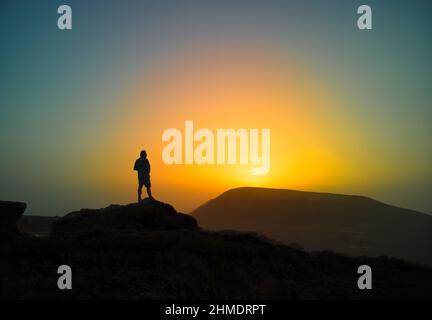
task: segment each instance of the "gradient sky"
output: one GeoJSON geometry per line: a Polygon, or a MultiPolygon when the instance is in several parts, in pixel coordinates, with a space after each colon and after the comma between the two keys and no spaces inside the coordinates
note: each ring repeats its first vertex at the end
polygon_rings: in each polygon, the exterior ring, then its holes
{"type": "Polygon", "coordinates": [[[432,213],[432,142],[432,86],[431,41],[432,1],[274,1],[270,0],[198,1],[37,1],[3,0],[0,4],[0,177],[0,199],[26,201],[29,214],[60,215],[84,207],[101,207],[113,203],[127,203],[135,200],[136,176],[131,167],[141,149],[147,149],[152,166],[153,194],[159,199],[173,204],[177,209],[188,212],[205,201],[230,188],[245,185],[367,195],[392,204],[432,213]],[[185,120],[193,120],[196,127],[216,128],[271,128],[271,172],[264,177],[251,176],[249,166],[166,166],[161,159],[163,129],[182,128],[185,120]],[[373,8],[373,31],[359,31],[356,26],[357,7],[365,2],[373,8]],[[73,12],[73,31],[57,30],[57,7],[65,3],[71,5],[73,12]]]}

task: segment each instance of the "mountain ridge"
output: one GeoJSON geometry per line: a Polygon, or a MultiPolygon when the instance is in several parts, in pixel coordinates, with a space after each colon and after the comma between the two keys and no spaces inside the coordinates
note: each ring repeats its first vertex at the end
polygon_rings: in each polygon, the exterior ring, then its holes
{"type": "Polygon", "coordinates": [[[432,264],[432,256],[428,253],[432,251],[432,216],[413,210],[401,208],[381,202],[367,196],[349,195],[281,189],[242,187],[229,190],[201,205],[191,213],[204,228],[217,230],[228,229],[235,229],[245,231],[254,231],[285,243],[295,242],[300,244],[309,250],[330,250],[352,255],[388,255],[402,258],[421,263],[432,264]]]}
{"type": "Polygon", "coordinates": [[[408,208],[398,206],[394,205],[381,201],[369,196],[356,194],[345,194],[332,192],[328,192],[310,191],[290,189],[280,188],[258,187],[245,186],[243,187],[238,187],[229,189],[223,192],[219,195],[213,198],[206,201],[202,204],[197,207],[190,212],[191,214],[196,211],[203,206],[208,203],[227,194],[238,191],[257,190],[275,191],[286,192],[298,193],[311,194],[326,196],[335,196],[350,197],[367,200],[381,204],[391,207],[407,210],[426,215],[430,216],[431,214],[424,212],[408,208]]]}

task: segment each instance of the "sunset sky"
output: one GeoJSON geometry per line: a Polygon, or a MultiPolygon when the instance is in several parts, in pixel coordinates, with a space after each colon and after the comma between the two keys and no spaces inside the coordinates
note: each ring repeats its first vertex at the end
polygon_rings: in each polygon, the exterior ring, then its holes
{"type": "Polygon", "coordinates": [[[57,8],[63,1],[6,1],[0,3],[0,150],[0,199],[28,202],[28,214],[59,215],[85,207],[102,207],[114,203],[135,202],[137,178],[132,168],[141,148],[147,150],[152,167],[153,194],[157,199],[173,204],[179,211],[188,212],[204,202],[233,187],[255,186],[366,195],[391,204],[432,213],[432,142],[432,47],[431,43],[432,5],[430,1],[366,1],[373,9],[373,31],[357,30],[357,7],[365,1],[239,1],[66,1],[73,9],[73,31],[57,30],[57,8]],[[162,161],[162,132],[169,127],[184,130],[184,120],[193,120],[196,128],[269,128],[271,132],[271,170],[266,176],[251,176],[249,165],[185,165],[167,166],[162,161]]]}

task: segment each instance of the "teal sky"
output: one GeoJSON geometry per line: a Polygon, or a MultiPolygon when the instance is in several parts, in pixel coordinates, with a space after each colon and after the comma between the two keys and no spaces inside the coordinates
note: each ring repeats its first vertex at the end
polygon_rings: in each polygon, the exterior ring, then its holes
{"type": "MultiPolygon", "coordinates": [[[[368,143],[354,146],[366,153],[382,150],[389,165],[407,173],[394,181],[387,181],[364,188],[347,187],[347,191],[365,194],[392,204],[432,213],[432,201],[430,195],[432,188],[432,128],[432,45],[430,39],[432,28],[432,1],[290,1],[286,0],[180,1],[38,1],[2,0],[0,4],[0,148],[0,199],[29,202],[29,214],[59,215],[81,207],[99,206],[113,202],[126,202],[132,199],[101,192],[96,188],[79,183],[70,176],[80,176],[85,172],[90,150],[107,136],[116,134],[108,130],[124,110],[117,103],[129,97],[130,91],[160,56],[180,47],[199,48],[197,44],[223,38],[265,40],[290,53],[307,65],[308,72],[316,74],[315,81],[322,81],[324,90],[329,90],[335,102],[330,113],[340,115],[340,126],[360,128],[368,143]],[[373,31],[360,31],[356,28],[357,6],[367,4],[373,8],[373,31]],[[73,9],[73,31],[57,30],[57,6],[66,3],[73,9]]],[[[106,150],[109,157],[114,150],[106,150]]]]}

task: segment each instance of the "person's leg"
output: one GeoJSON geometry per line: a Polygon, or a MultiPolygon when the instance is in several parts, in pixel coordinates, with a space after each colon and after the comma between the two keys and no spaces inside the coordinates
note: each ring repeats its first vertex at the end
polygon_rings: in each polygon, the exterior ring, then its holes
{"type": "Polygon", "coordinates": [[[145,181],[144,182],[146,189],[149,199],[153,200],[153,197],[151,191],[151,186],[150,177],[147,177],[145,181]]]}
{"type": "Polygon", "coordinates": [[[149,198],[152,199],[153,199],[153,197],[151,191],[151,187],[146,187],[147,193],[149,198]]]}
{"type": "Polygon", "coordinates": [[[142,200],[142,190],[143,184],[141,183],[139,183],[138,192],[138,202],[141,202],[142,200]]]}

